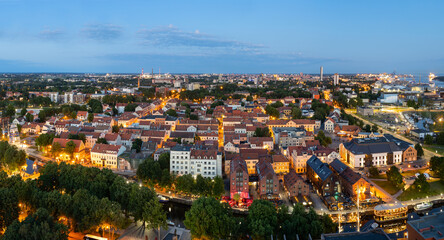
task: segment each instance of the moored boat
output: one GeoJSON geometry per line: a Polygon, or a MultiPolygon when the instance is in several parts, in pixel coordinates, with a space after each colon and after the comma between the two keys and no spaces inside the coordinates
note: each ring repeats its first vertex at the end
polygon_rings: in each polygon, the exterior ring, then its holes
{"type": "Polygon", "coordinates": [[[433,203],[431,202],[424,202],[420,203],[414,206],[415,211],[419,211],[426,210],[432,207],[433,205],[433,203]]]}

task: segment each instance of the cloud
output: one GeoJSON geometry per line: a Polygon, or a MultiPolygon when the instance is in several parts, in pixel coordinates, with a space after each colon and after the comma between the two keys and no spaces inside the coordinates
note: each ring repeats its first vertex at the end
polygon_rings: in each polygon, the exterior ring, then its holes
{"type": "Polygon", "coordinates": [[[202,33],[198,30],[191,32],[184,31],[172,25],[168,25],[170,26],[150,29],[143,29],[138,31],[137,34],[142,40],[142,44],[149,45],[168,47],[186,47],[209,48],[220,48],[237,50],[250,51],[256,50],[265,47],[260,45],[231,40],[222,39],[218,37],[211,35],[202,33]]]}
{"type": "Polygon", "coordinates": [[[45,29],[38,33],[38,37],[45,40],[58,40],[62,38],[65,34],[65,32],[61,30],[57,30],[45,29]]]}
{"type": "Polygon", "coordinates": [[[89,24],[82,29],[81,32],[82,35],[87,38],[90,39],[103,42],[107,41],[111,41],[115,40],[119,38],[123,35],[123,29],[121,26],[112,24],[89,24]]]}
{"type": "Polygon", "coordinates": [[[296,72],[302,69],[313,69],[317,71],[319,66],[327,63],[342,64],[347,61],[339,59],[318,58],[312,57],[306,57],[301,54],[252,54],[248,53],[228,54],[202,55],[170,54],[135,54],[130,53],[126,54],[112,54],[98,57],[112,61],[114,65],[127,69],[132,69],[143,66],[148,67],[162,67],[162,71],[177,73],[202,73],[206,72],[229,73],[257,73],[296,72]]]}

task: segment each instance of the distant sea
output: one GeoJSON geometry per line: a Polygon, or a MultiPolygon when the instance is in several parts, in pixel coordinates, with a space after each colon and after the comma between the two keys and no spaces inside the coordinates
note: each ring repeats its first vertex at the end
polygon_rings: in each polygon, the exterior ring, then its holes
{"type": "MultiPolygon", "coordinates": [[[[419,74],[417,75],[413,75],[413,78],[408,78],[410,77],[405,78],[406,81],[413,81],[417,83],[419,83],[421,77],[421,83],[427,83],[429,82],[428,75],[430,74],[423,74],[419,75],[419,74]]],[[[444,81],[442,81],[434,80],[435,86],[439,87],[444,88],[444,81]]],[[[442,76],[444,75],[440,74],[436,76],[442,76]]],[[[403,80],[405,79],[403,78],[399,78],[403,80]]]]}

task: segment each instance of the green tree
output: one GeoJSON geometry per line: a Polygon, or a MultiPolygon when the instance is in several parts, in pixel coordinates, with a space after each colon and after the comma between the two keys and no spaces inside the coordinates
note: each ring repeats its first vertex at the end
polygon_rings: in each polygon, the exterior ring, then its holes
{"type": "Polygon", "coordinates": [[[371,132],[371,127],[368,123],[367,126],[366,124],[364,128],[365,132],[371,132]]]}
{"type": "Polygon", "coordinates": [[[168,152],[164,152],[166,153],[163,153],[159,156],[158,161],[160,165],[160,167],[162,170],[167,169],[169,170],[170,164],[170,153],[168,152]]]}
{"type": "Polygon", "coordinates": [[[276,210],[274,206],[271,202],[264,200],[254,200],[252,204],[249,208],[249,213],[247,217],[248,225],[249,232],[252,234],[254,239],[268,239],[272,235],[277,226],[277,214],[276,210]]]}
{"type": "Polygon", "coordinates": [[[160,239],[160,228],[162,227],[166,228],[167,227],[166,220],[167,219],[166,214],[163,210],[162,206],[159,202],[159,201],[156,197],[146,202],[145,203],[143,207],[142,218],[144,223],[147,222],[149,228],[157,228],[158,230],[158,239],[160,239]]]}
{"type": "Polygon", "coordinates": [[[141,149],[143,142],[141,139],[137,138],[138,139],[134,139],[132,142],[132,146],[131,149],[135,149],[137,153],[140,153],[141,151],[141,149]]]}
{"type": "Polygon", "coordinates": [[[216,176],[212,181],[213,184],[212,189],[212,196],[219,199],[221,196],[225,194],[224,184],[223,180],[220,176],[216,176]]]}
{"type": "Polygon", "coordinates": [[[301,109],[297,107],[293,107],[292,110],[291,114],[293,119],[301,119],[302,117],[302,111],[301,109]]]}
{"type": "Polygon", "coordinates": [[[64,148],[65,153],[69,155],[71,159],[73,158],[73,154],[74,154],[76,148],[76,144],[72,141],[70,141],[66,143],[66,145],[65,150],[64,148]]]}
{"type": "Polygon", "coordinates": [[[315,138],[316,140],[320,140],[319,141],[322,146],[327,146],[331,144],[332,142],[332,141],[331,137],[325,136],[325,133],[321,130],[320,130],[315,138]]]}
{"type": "Polygon", "coordinates": [[[26,107],[23,107],[20,113],[21,118],[22,117],[26,115],[27,114],[27,110],[26,107]]]}
{"type": "Polygon", "coordinates": [[[433,172],[434,176],[439,178],[442,180],[444,180],[444,157],[441,157],[433,156],[430,161],[430,165],[431,169],[433,172]]]}
{"type": "Polygon", "coordinates": [[[96,143],[103,144],[108,144],[107,140],[104,138],[98,138],[96,142],[96,143]]]}
{"type": "Polygon", "coordinates": [[[42,134],[37,137],[35,141],[35,145],[39,147],[46,147],[52,144],[54,138],[54,134],[50,134],[46,133],[47,134],[42,134]]]}
{"type": "Polygon", "coordinates": [[[120,129],[121,128],[117,125],[113,125],[115,126],[112,126],[112,133],[119,133],[120,129]]]}
{"type": "Polygon", "coordinates": [[[397,187],[400,188],[404,187],[403,186],[403,178],[399,170],[396,166],[392,166],[387,172],[387,180],[397,187]]]}
{"type": "Polygon", "coordinates": [[[102,104],[99,100],[95,99],[91,99],[90,101],[89,99],[88,105],[91,109],[92,113],[103,113],[103,108],[102,104]]]}
{"type": "Polygon", "coordinates": [[[185,213],[185,219],[184,223],[187,228],[190,229],[193,238],[214,239],[228,239],[236,226],[234,219],[229,210],[229,208],[226,204],[222,205],[220,202],[213,198],[202,197],[197,200],[193,202],[191,209],[185,213]]]}
{"type": "Polygon", "coordinates": [[[412,186],[415,189],[419,192],[424,193],[429,191],[430,189],[430,184],[428,183],[426,178],[424,174],[419,174],[419,175],[415,181],[414,182],[412,186]]]}
{"type": "Polygon", "coordinates": [[[271,135],[268,127],[260,128],[262,127],[257,127],[255,131],[253,136],[256,137],[270,137],[271,135]]]}
{"type": "Polygon", "coordinates": [[[377,167],[373,166],[372,165],[369,169],[370,178],[371,177],[378,177],[379,175],[379,171],[377,167]]]}
{"type": "Polygon", "coordinates": [[[247,95],[246,101],[250,102],[253,101],[253,97],[249,95],[248,97],[247,95]]]}
{"type": "Polygon", "coordinates": [[[124,111],[127,112],[134,112],[138,105],[134,103],[129,103],[129,104],[125,106],[124,111]]]}
{"type": "Polygon", "coordinates": [[[417,150],[417,155],[418,157],[422,157],[424,155],[424,151],[420,143],[417,143],[415,146],[416,152],[417,150]]]}
{"type": "Polygon", "coordinates": [[[25,240],[44,239],[61,240],[67,240],[69,231],[67,226],[57,222],[57,219],[54,219],[46,209],[40,208],[33,214],[29,216],[22,222],[16,221],[10,226],[7,229],[4,235],[3,240],[14,240],[18,239],[25,240]]]}
{"type": "Polygon", "coordinates": [[[436,140],[437,144],[442,145],[444,145],[444,132],[440,132],[437,136],[436,140]]]}
{"type": "Polygon", "coordinates": [[[20,210],[19,207],[19,201],[16,194],[12,189],[6,188],[0,188],[0,229],[4,229],[14,222],[14,220],[18,219],[20,210]]]}
{"type": "Polygon", "coordinates": [[[433,140],[434,142],[433,136],[429,135],[426,135],[424,141],[425,144],[429,145],[433,144],[433,140]]]}
{"type": "Polygon", "coordinates": [[[33,122],[34,118],[34,116],[32,114],[28,113],[26,113],[25,118],[26,121],[29,122],[33,122]]]}
{"type": "Polygon", "coordinates": [[[371,128],[371,131],[374,132],[378,132],[378,128],[379,129],[377,125],[373,125],[371,128]]]}
{"type": "Polygon", "coordinates": [[[55,157],[59,155],[62,151],[62,147],[61,147],[60,143],[56,142],[52,144],[51,151],[53,157],[55,157]]]}
{"type": "Polygon", "coordinates": [[[89,120],[87,121],[91,123],[94,119],[94,114],[92,113],[88,113],[87,120],[89,120]]]}
{"type": "Polygon", "coordinates": [[[270,115],[271,117],[278,118],[280,117],[280,114],[278,110],[272,106],[271,105],[267,105],[265,109],[266,114],[270,115]]]}
{"type": "Polygon", "coordinates": [[[176,117],[178,116],[177,112],[173,109],[171,109],[173,108],[169,109],[165,112],[166,114],[171,116],[176,117]]]}
{"type": "Polygon", "coordinates": [[[7,106],[6,110],[3,111],[3,117],[14,117],[16,113],[15,108],[12,104],[11,104],[7,106]]]}

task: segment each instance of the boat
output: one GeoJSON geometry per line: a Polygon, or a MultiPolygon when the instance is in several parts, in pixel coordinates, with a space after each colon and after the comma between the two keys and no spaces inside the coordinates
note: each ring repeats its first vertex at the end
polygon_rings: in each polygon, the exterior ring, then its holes
{"type": "Polygon", "coordinates": [[[408,206],[401,203],[388,203],[386,204],[382,204],[375,206],[374,211],[374,220],[384,231],[388,233],[392,233],[399,232],[405,230],[406,226],[406,222],[408,215],[408,206]]]}
{"type": "Polygon", "coordinates": [[[431,202],[423,202],[414,206],[415,211],[420,211],[428,209],[432,207],[433,205],[433,203],[431,202]]]}
{"type": "Polygon", "coordinates": [[[166,221],[169,226],[173,226],[174,228],[175,224],[175,223],[170,220],[168,220],[166,221]]]}
{"type": "Polygon", "coordinates": [[[158,195],[159,201],[159,202],[164,203],[168,202],[169,200],[169,198],[161,195],[158,195]]]}

